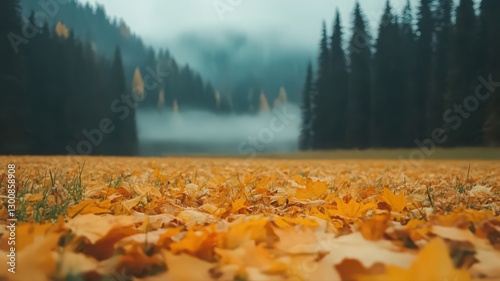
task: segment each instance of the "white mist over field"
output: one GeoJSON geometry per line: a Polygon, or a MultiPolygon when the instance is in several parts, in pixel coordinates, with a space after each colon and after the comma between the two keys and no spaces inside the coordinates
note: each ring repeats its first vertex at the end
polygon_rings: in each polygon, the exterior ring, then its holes
{"type": "Polygon", "coordinates": [[[187,111],[176,113],[169,111],[137,111],[137,120],[141,155],[158,155],[204,153],[227,154],[238,154],[251,157],[257,153],[282,152],[292,152],[298,150],[298,141],[301,121],[300,108],[295,105],[289,105],[285,108],[274,109],[269,112],[252,115],[218,115],[210,112],[194,111],[187,111]]]}

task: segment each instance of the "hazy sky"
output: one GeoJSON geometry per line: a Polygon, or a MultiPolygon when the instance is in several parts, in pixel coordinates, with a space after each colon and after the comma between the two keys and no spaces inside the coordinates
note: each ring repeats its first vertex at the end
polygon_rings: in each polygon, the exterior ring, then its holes
{"type": "MultiPolygon", "coordinates": [[[[146,44],[151,44],[156,47],[167,47],[185,33],[202,32],[208,34],[216,34],[221,31],[229,30],[243,32],[255,40],[267,40],[275,44],[295,45],[295,47],[316,48],[318,44],[322,19],[326,20],[330,30],[336,7],[340,10],[345,27],[349,27],[352,20],[352,12],[355,0],[315,0],[311,1],[301,0],[150,0],[133,1],[112,0],[83,0],[93,3],[103,3],[108,14],[124,19],[134,32],[142,37],[146,44]],[[219,10],[213,5],[219,4],[219,10]],[[230,8],[224,12],[223,7],[230,8]]],[[[381,16],[386,0],[359,0],[373,32],[377,31],[377,24],[381,16]]],[[[391,0],[394,10],[399,13],[404,7],[406,0],[391,0]]]]}

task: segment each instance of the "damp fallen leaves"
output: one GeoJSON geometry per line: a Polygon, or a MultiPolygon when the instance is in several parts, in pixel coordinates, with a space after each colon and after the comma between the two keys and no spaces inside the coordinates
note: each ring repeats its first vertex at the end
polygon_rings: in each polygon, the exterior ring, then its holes
{"type": "MultiPolygon", "coordinates": [[[[12,234],[7,226],[0,229],[0,280],[249,280],[500,280],[500,219],[500,162],[482,162],[470,163],[457,161],[429,162],[417,167],[398,161],[329,161],[193,159],[106,158],[20,157],[15,159],[19,181],[24,183],[19,191],[15,245],[10,244],[12,234]],[[52,179],[46,176],[49,170],[68,194],[63,201],[52,194],[52,179]],[[9,266],[11,246],[16,246],[16,276],[3,268],[9,266]],[[73,180],[80,175],[83,162],[86,166],[77,182],[73,180]],[[475,179],[472,185],[467,182],[467,177],[475,179]]],[[[0,166],[6,166],[12,159],[0,156],[0,166]]],[[[0,214],[7,215],[6,205],[1,204],[0,214]]],[[[0,198],[8,198],[5,189],[0,189],[0,198]]],[[[0,186],[6,186],[6,177],[0,177],[0,186]]]]}

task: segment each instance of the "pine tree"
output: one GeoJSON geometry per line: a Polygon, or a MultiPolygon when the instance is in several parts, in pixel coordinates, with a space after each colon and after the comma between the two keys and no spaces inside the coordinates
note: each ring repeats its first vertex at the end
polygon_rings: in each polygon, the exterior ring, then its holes
{"type": "Polygon", "coordinates": [[[27,41],[22,35],[22,24],[18,0],[5,0],[0,2],[0,96],[1,100],[0,107],[0,129],[2,136],[0,139],[0,153],[19,154],[29,153],[30,141],[30,137],[26,130],[30,129],[28,117],[30,109],[27,105],[27,90],[24,86],[25,82],[25,70],[22,58],[22,49],[27,41]]]}
{"type": "Polygon", "coordinates": [[[371,42],[366,22],[359,3],[356,3],[354,14],[353,34],[350,42],[349,51],[351,71],[349,82],[349,91],[348,114],[347,120],[348,124],[346,136],[346,143],[348,147],[363,149],[369,147],[370,116],[371,114],[370,109],[371,99],[370,101],[371,79],[371,42]]]}
{"type": "Polygon", "coordinates": [[[403,125],[400,138],[400,146],[407,147],[413,147],[415,138],[418,134],[418,115],[423,114],[417,110],[416,104],[418,93],[416,87],[416,81],[415,77],[416,73],[416,35],[413,27],[414,25],[414,21],[410,1],[408,0],[403,10],[402,20],[400,24],[400,30],[401,46],[399,49],[402,55],[400,60],[401,62],[400,66],[402,75],[402,89],[401,91],[403,95],[402,100],[401,107],[404,112],[402,119],[403,125]]]}
{"type": "MultiPolygon", "coordinates": [[[[48,115],[45,109],[47,105],[47,98],[51,93],[52,84],[50,79],[53,75],[53,68],[50,66],[53,61],[53,43],[50,37],[49,27],[46,23],[42,28],[43,32],[30,40],[30,43],[25,46],[23,54],[26,64],[28,101],[28,107],[31,108],[29,117],[30,123],[30,127],[32,127],[33,152],[42,153],[47,154],[47,150],[53,141],[47,138],[47,133],[43,124],[48,115]]],[[[34,12],[29,16],[29,24],[35,25],[34,12]]]]}
{"type": "Polygon", "coordinates": [[[68,115],[68,104],[72,94],[76,89],[75,80],[77,68],[74,55],[76,42],[73,33],[69,31],[67,36],[57,36],[55,26],[52,30],[53,49],[46,54],[49,58],[47,65],[53,69],[47,79],[44,83],[47,83],[47,90],[44,103],[42,103],[43,108],[51,108],[50,113],[41,115],[43,132],[41,136],[43,136],[42,146],[43,151],[37,153],[50,154],[61,154],[65,153],[64,147],[68,140],[70,132],[71,123],[65,118],[60,117],[68,115]]]}
{"type": "Polygon", "coordinates": [[[349,85],[346,56],[343,47],[343,34],[340,15],[339,11],[337,10],[334,22],[333,33],[331,39],[330,54],[330,79],[331,83],[330,88],[330,94],[333,100],[330,106],[332,122],[331,133],[331,148],[344,148],[346,139],[347,106],[348,100],[348,90],[349,85]]]}
{"type": "Polygon", "coordinates": [[[124,75],[124,71],[122,61],[121,51],[119,47],[117,47],[115,51],[113,62],[111,69],[111,81],[114,92],[113,98],[120,98],[121,95],[127,93],[126,88],[126,83],[124,75]]]}
{"type": "Polygon", "coordinates": [[[330,118],[331,110],[331,98],[329,77],[330,75],[330,61],[326,23],[323,21],[322,32],[322,37],[320,43],[320,52],[318,60],[318,67],[316,84],[317,92],[313,98],[313,102],[315,110],[312,127],[313,135],[312,145],[314,149],[328,149],[331,143],[330,133],[332,128],[331,117],[330,118]]]}
{"type": "Polygon", "coordinates": [[[217,112],[218,108],[218,101],[220,105],[220,101],[221,100],[217,101],[216,93],[214,89],[212,84],[209,82],[205,85],[204,92],[203,103],[205,110],[207,110],[211,112],[217,112]]]}
{"type": "Polygon", "coordinates": [[[433,89],[428,101],[428,118],[427,131],[430,132],[436,128],[441,128],[443,125],[444,99],[447,89],[450,44],[451,34],[453,26],[452,19],[453,0],[438,0],[437,6],[434,12],[435,34],[435,52],[433,66],[433,89]]]}
{"type": "Polygon", "coordinates": [[[424,139],[427,135],[427,123],[428,117],[427,102],[432,90],[432,68],[433,46],[434,26],[431,8],[432,0],[421,0],[418,12],[416,51],[416,64],[415,81],[414,85],[416,89],[416,95],[414,101],[414,105],[416,109],[416,134],[414,137],[418,139],[424,139]]]}
{"type": "MultiPolygon", "coordinates": [[[[144,87],[144,100],[140,104],[140,108],[145,107],[154,108],[158,99],[159,92],[163,86],[156,81],[154,77],[151,81],[147,81],[149,87],[144,87]]],[[[158,62],[154,49],[151,46],[147,51],[146,59],[142,64],[140,71],[144,76],[148,75],[152,71],[156,71],[158,62]]]]}
{"type": "Polygon", "coordinates": [[[445,113],[445,126],[449,136],[447,145],[458,146],[478,145],[482,143],[482,128],[484,117],[484,112],[481,104],[468,103],[466,98],[474,94],[477,83],[477,77],[479,73],[477,61],[478,60],[477,45],[478,40],[477,31],[477,21],[474,9],[474,4],[472,0],[461,0],[456,12],[456,23],[452,38],[450,53],[451,57],[450,61],[448,90],[446,98],[446,108],[452,110],[445,113]],[[454,120],[458,117],[461,120],[454,120]]]}
{"type": "Polygon", "coordinates": [[[307,74],[305,83],[302,95],[302,102],[301,106],[302,116],[302,120],[300,136],[299,141],[299,148],[302,150],[310,150],[312,147],[312,127],[313,113],[312,100],[314,91],[313,88],[314,86],[312,66],[310,62],[307,68],[307,74]]]}
{"type": "Polygon", "coordinates": [[[379,147],[395,147],[399,145],[399,135],[402,129],[403,109],[402,111],[403,93],[400,91],[405,88],[401,86],[403,77],[400,67],[400,56],[399,27],[392,13],[389,1],[387,1],[385,10],[380,23],[378,38],[376,44],[376,52],[374,56],[374,87],[372,107],[373,114],[372,123],[373,124],[371,137],[372,141],[372,146],[379,147]]]}
{"type": "Polygon", "coordinates": [[[195,94],[193,90],[194,80],[194,75],[189,65],[186,65],[180,72],[179,77],[180,81],[179,82],[179,90],[177,94],[176,98],[178,105],[182,110],[187,109],[192,107],[191,103],[193,99],[192,98],[195,94]]]}
{"type": "Polygon", "coordinates": [[[0,31],[2,38],[0,45],[0,53],[2,56],[2,63],[0,66],[0,74],[3,78],[14,71],[19,71],[20,66],[19,61],[19,53],[20,49],[27,41],[22,35],[22,22],[20,13],[19,0],[5,0],[0,3],[0,31]]]}
{"type": "Polygon", "coordinates": [[[173,104],[173,100],[177,98],[178,96],[179,91],[180,87],[180,77],[179,68],[175,60],[171,58],[167,58],[167,68],[169,75],[168,79],[166,79],[164,87],[165,87],[165,92],[167,93],[166,100],[167,108],[171,109],[173,104]]]}
{"type": "MultiPolygon", "coordinates": [[[[116,128],[111,137],[112,145],[110,149],[110,154],[119,155],[137,155],[138,145],[135,112],[135,108],[129,106],[129,114],[125,116],[121,116],[115,113],[112,119],[113,120],[113,124],[116,128]]],[[[111,98],[120,100],[122,95],[128,94],[127,92],[121,53],[120,49],[118,47],[115,51],[114,61],[111,70],[111,83],[113,94],[111,98]]]]}
{"type": "Polygon", "coordinates": [[[204,110],[205,103],[204,96],[204,84],[202,79],[200,75],[199,74],[195,74],[194,79],[192,86],[192,91],[193,95],[189,101],[192,107],[199,110],[204,110]]]}
{"type": "Polygon", "coordinates": [[[500,146],[500,87],[498,87],[498,81],[500,81],[500,39],[498,35],[500,34],[500,1],[494,0],[482,0],[481,4],[480,25],[480,36],[479,45],[481,48],[479,52],[481,56],[479,61],[481,70],[481,76],[486,80],[492,79],[496,84],[490,89],[485,87],[479,92],[483,95],[491,94],[485,102],[488,104],[485,122],[483,128],[486,144],[492,146],[500,146]]]}

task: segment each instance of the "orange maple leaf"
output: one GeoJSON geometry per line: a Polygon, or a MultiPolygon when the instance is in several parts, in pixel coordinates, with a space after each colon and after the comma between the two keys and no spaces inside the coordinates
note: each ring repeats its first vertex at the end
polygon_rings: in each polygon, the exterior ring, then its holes
{"type": "Polygon", "coordinates": [[[364,238],[371,241],[376,241],[382,239],[386,229],[389,227],[389,223],[390,217],[388,214],[383,214],[381,215],[377,215],[360,223],[360,231],[364,238]]]}
{"type": "Polygon", "coordinates": [[[80,203],[68,209],[68,215],[69,217],[73,217],[79,214],[81,215],[86,214],[99,214],[108,213],[112,212],[108,209],[105,209],[98,206],[99,203],[98,200],[93,199],[89,199],[87,200],[81,201],[80,203]]]}
{"type": "Polygon", "coordinates": [[[186,233],[184,237],[181,241],[173,243],[170,246],[172,252],[176,254],[181,252],[186,251],[189,253],[193,254],[197,252],[203,244],[204,241],[209,237],[209,233],[207,232],[203,232],[190,230],[186,233]]]}
{"type": "Polygon", "coordinates": [[[403,193],[394,194],[392,191],[385,187],[381,199],[386,203],[391,206],[392,210],[392,211],[400,213],[405,208],[407,203],[407,199],[405,198],[403,193]]]}
{"type": "Polygon", "coordinates": [[[245,205],[246,199],[242,197],[232,202],[232,209],[231,209],[233,213],[236,213],[242,209],[245,209],[246,207],[245,205]]]}
{"type": "Polygon", "coordinates": [[[301,188],[296,190],[295,198],[300,199],[306,199],[315,200],[319,199],[325,195],[326,195],[328,189],[328,185],[324,182],[319,181],[313,182],[309,179],[306,179],[306,188],[301,188]]]}
{"type": "Polygon", "coordinates": [[[462,281],[466,281],[471,280],[470,275],[465,269],[456,269],[448,254],[447,246],[441,238],[436,238],[428,243],[419,253],[416,259],[410,267],[411,268],[406,269],[390,265],[386,266],[386,270],[385,274],[375,275],[370,276],[368,275],[360,276],[359,280],[364,281],[397,281],[401,280],[416,281],[426,280],[433,281],[453,280],[462,281]]]}
{"type": "Polygon", "coordinates": [[[339,215],[347,217],[353,218],[361,216],[364,216],[367,211],[371,209],[375,208],[375,204],[371,203],[359,203],[353,199],[350,200],[349,203],[345,203],[342,199],[339,198],[336,200],[337,204],[337,210],[328,210],[329,215],[339,215]]]}

